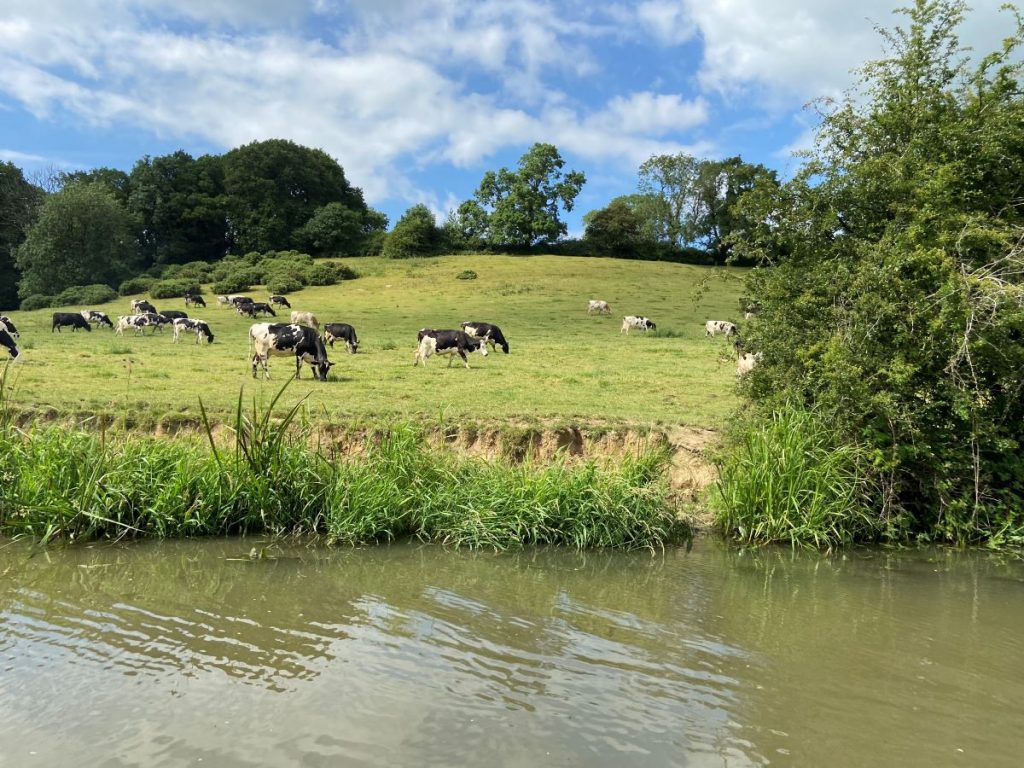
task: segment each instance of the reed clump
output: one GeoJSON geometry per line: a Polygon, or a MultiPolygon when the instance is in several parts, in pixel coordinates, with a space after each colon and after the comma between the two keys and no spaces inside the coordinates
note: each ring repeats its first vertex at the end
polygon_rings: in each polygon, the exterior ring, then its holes
{"type": "Polygon", "coordinates": [[[207,439],[166,439],[69,430],[55,426],[19,427],[0,416],[0,455],[4,456],[0,486],[0,534],[69,541],[132,537],[177,537],[242,534],[319,534],[334,542],[360,544],[410,538],[462,547],[504,549],[530,544],[560,544],[574,547],[655,548],[683,534],[668,498],[665,455],[654,451],[609,469],[592,463],[513,464],[472,459],[430,447],[417,428],[401,424],[378,436],[358,458],[332,455],[310,445],[308,429],[297,423],[301,401],[278,417],[273,415],[284,387],[266,409],[243,409],[240,395],[230,441],[217,440],[203,409],[207,439]]]}

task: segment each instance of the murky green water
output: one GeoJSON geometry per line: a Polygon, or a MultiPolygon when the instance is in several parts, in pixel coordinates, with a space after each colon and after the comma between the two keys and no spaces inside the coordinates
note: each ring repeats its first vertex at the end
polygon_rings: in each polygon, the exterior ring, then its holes
{"type": "Polygon", "coordinates": [[[584,554],[547,550],[504,555],[464,553],[411,545],[355,550],[293,546],[271,550],[276,559],[249,561],[252,540],[93,546],[41,552],[22,544],[0,543],[0,764],[7,766],[177,765],[584,766],[754,765],[853,766],[1019,766],[1024,758],[1024,564],[983,554],[857,552],[838,559],[774,549],[746,553],[710,542],[660,555],[584,554]]]}

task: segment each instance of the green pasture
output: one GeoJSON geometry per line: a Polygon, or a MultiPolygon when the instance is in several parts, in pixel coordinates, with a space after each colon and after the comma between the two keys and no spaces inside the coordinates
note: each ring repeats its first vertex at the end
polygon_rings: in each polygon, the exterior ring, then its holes
{"type": "MultiPolygon", "coordinates": [[[[310,287],[289,296],[294,309],[313,311],[322,322],[348,322],[358,329],[360,352],[350,356],[340,344],[328,353],[336,364],[327,383],[312,381],[308,367],[284,396],[289,404],[305,395],[308,416],[330,422],[426,421],[720,426],[735,404],[735,362],[728,341],[704,337],[705,319],[739,319],[740,271],[665,263],[550,256],[463,255],[405,261],[360,258],[344,260],[362,276],[330,287],[310,287]],[[499,324],[510,343],[511,354],[471,355],[469,371],[457,359],[449,370],[446,358],[431,357],[425,367],[413,367],[416,333],[421,327],[454,328],[467,319],[499,324]],[[659,325],[657,333],[619,334],[623,315],[647,315],[659,325]],[[588,299],[605,299],[613,307],[611,316],[587,315],[588,299]],[[464,270],[476,271],[477,280],[455,279],[464,270]]],[[[200,397],[213,418],[228,421],[242,389],[247,400],[269,401],[295,368],[291,358],[271,357],[272,382],[252,378],[247,333],[252,321],[217,305],[207,286],[207,309],[185,308],[183,299],[152,301],[160,309],[180,309],[209,322],[216,337],[214,344],[196,346],[191,335],[174,345],[171,332],[116,335],[108,329],[51,333],[50,310],[10,313],[21,332],[22,361],[7,368],[8,396],[18,411],[83,416],[102,414],[144,425],[198,423],[200,397]]],[[[62,309],[101,309],[113,318],[129,313],[130,296],[105,305],[62,309]]],[[[253,288],[246,295],[266,301],[266,291],[253,288]]]]}

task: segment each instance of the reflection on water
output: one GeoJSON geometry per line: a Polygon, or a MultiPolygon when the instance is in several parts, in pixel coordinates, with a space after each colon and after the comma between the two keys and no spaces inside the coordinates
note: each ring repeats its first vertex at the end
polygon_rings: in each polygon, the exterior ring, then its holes
{"type": "Polygon", "coordinates": [[[251,539],[34,550],[26,544],[0,544],[0,764],[5,765],[278,765],[698,765],[1017,765],[1023,744],[1018,733],[1024,699],[1024,569],[1018,561],[973,553],[863,551],[835,558],[784,550],[741,551],[709,542],[657,556],[536,550],[503,555],[458,552],[412,545],[356,550],[292,545],[271,547],[272,559],[249,560],[251,539]]]}

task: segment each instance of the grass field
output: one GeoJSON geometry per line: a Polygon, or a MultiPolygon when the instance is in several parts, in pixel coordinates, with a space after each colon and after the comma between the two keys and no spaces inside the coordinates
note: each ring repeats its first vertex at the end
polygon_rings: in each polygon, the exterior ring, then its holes
{"type": "MultiPolygon", "coordinates": [[[[306,394],[309,417],[333,423],[413,421],[720,426],[735,404],[735,366],[728,341],[704,338],[705,319],[738,319],[739,271],[663,263],[573,257],[480,255],[401,261],[345,259],[362,277],[335,286],[305,289],[289,296],[294,309],[313,311],[322,322],[349,322],[358,329],[360,352],[350,356],[340,344],[328,352],[335,365],[326,384],[306,378],[292,384],[283,401],[290,404],[306,394]],[[470,356],[471,371],[433,356],[424,368],[412,366],[417,330],[422,327],[455,328],[466,319],[499,324],[510,343],[511,355],[470,356]],[[623,314],[647,315],[659,325],[657,334],[619,334],[623,314]],[[597,298],[610,302],[612,316],[587,316],[587,300],[597,298]],[[462,270],[475,270],[476,280],[455,279],[462,270]],[[707,280],[707,289],[698,299],[696,287],[707,280]]],[[[252,379],[247,334],[251,320],[219,307],[207,291],[207,309],[187,309],[188,315],[209,321],[217,340],[196,347],[191,336],[174,345],[171,333],[116,336],[109,330],[50,333],[50,310],[9,313],[21,332],[22,360],[8,369],[9,398],[20,412],[125,416],[142,425],[189,423],[198,419],[200,397],[215,420],[228,420],[240,392],[267,402],[294,370],[292,359],[271,357],[272,382],[252,379]]],[[[130,296],[94,308],[111,315],[129,314],[130,296]]],[[[153,301],[159,309],[185,309],[183,299],[153,301]]],[[[267,293],[257,288],[246,294],[263,301],[267,293]]]]}

